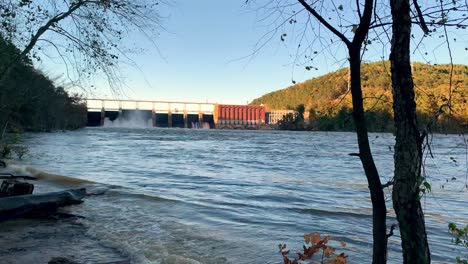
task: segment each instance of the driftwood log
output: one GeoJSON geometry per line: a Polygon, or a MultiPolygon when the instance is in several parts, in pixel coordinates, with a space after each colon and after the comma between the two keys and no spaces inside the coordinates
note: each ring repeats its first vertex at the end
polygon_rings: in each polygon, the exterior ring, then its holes
{"type": "Polygon", "coordinates": [[[0,173],[0,179],[16,179],[33,180],[38,180],[38,178],[34,176],[24,175],[15,175],[8,173],[0,173]]]}
{"type": "Polygon", "coordinates": [[[85,187],[80,189],[75,189],[57,192],[16,196],[0,198],[0,221],[3,221],[15,218],[24,217],[44,216],[54,212],[60,207],[82,203],[82,199],[86,196],[86,191],[85,187]]]}
{"type": "Polygon", "coordinates": [[[34,185],[30,183],[24,181],[20,181],[19,179],[24,180],[37,180],[37,178],[33,176],[17,176],[7,173],[0,173],[0,179],[4,179],[0,186],[0,198],[3,197],[16,196],[23,195],[32,194],[34,189],[34,185]]]}
{"type": "Polygon", "coordinates": [[[32,194],[34,189],[34,185],[26,182],[19,181],[12,179],[13,180],[8,179],[10,180],[5,180],[1,183],[0,188],[0,197],[6,197],[23,195],[32,194]]]}

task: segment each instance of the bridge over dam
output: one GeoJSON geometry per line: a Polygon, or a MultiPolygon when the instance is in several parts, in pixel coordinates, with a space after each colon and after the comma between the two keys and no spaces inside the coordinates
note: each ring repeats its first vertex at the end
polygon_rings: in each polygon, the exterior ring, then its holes
{"type": "Polygon", "coordinates": [[[240,105],[231,105],[203,102],[164,101],[150,100],[114,99],[99,99],[87,98],[86,101],[88,112],[88,126],[125,127],[168,127],[191,128],[223,128],[246,127],[258,127],[267,124],[274,124],[286,114],[295,112],[290,110],[275,110],[267,113],[264,106],[240,105]]]}

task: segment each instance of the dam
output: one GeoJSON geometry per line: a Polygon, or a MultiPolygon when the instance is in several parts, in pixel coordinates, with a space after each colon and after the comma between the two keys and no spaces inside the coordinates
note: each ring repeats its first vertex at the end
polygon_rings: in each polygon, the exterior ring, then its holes
{"type": "Polygon", "coordinates": [[[118,126],[141,127],[169,127],[192,128],[214,128],[215,124],[214,119],[214,103],[202,102],[157,101],[153,100],[108,99],[91,99],[87,98],[86,101],[88,112],[88,117],[87,126],[118,126]]]}
{"type": "Polygon", "coordinates": [[[274,125],[287,114],[296,113],[292,110],[271,110],[267,112],[267,108],[262,105],[258,106],[254,105],[233,105],[204,102],[167,101],[147,100],[117,99],[98,99],[86,98],[87,112],[87,126],[126,127],[155,127],[178,128],[256,128],[266,125],[274,125]]]}

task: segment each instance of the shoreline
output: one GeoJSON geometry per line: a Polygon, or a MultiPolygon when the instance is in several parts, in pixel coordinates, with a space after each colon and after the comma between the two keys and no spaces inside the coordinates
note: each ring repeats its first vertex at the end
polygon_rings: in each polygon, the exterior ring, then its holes
{"type": "Polygon", "coordinates": [[[115,249],[110,248],[103,245],[98,241],[86,235],[87,228],[73,217],[68,219],[53,219],[49,218],[31,219],[17,219],[3,222],[0,231],[0,258],[3,263],[48,263],[55,258],[63,258],[68,260],[72,263],[80,264],[85,263],[131,263],[129,259],[115,249]]]}
{"type": "MultiPolygon", "coordinates": [[[[82,204],[63,207],[59,209],[57,214],[39,218],[18,218],[2,222],[0,226],[0,259],[2,263],[30,263],[45,264],[53,260],[57,261],[52,263],[73,264],[93,263],[126,264],[131,262],[128,256],[116,249],[102,244],[99,240],[88,235],[89,228],[82,223],[83,216],[73,214],[82,204]]],[[[23,168],[16,163],[12,163],[1,171],[33,175],[38,177],[38,181],[31,181],[34,185],[34,194],[59,191],[71,188],[84,187],[90,187],[91,182],[83,181],[58,175],[52,175],[30,168],[23,168]]],[[[91,199],[100,199],[94,195],[85,197],[84,203],[91,199]]]]}

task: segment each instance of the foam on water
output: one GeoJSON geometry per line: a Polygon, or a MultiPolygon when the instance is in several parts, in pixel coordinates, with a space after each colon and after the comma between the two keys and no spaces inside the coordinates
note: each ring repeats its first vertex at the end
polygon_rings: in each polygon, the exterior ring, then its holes
{"type": "Polygon", "coordinates": [[[50,181],[61,184],[74,185],[90,184],[95,183],[97,183],[89,180],[88,180],[62,175],[57,174],[49,173],[36,169],[29,167],[25,167],[27,168],[23,169],[31,175],[36,177],[40,180],[45,180],[50,181]]]}
{"type": "Polygon", "coordinates": [[[27,166],[22,165],[12,160],[4,160],[7,166],[5,167],[0,167],[0,173],[4,173],[16,175],[32,176],[36,176],[27,170],[27,166]]]}
{"type": "Polygon", "coordinates": [[[99,240],[103,245],[117,249],[123,254],[129,257],[133,263],[171,263],[175,264],[216,263],[227,263],[226,259],[213,255],[213,248],[208,249],[206,245],[222,245],[203,231],[183,224],[171,214],[175,207],[181,206],[179,202],[142,195],[136,195],[125,190],[114,189],[103,195],[89,198],[81,205],[75,207],[73,211],[86,217],[79,220],[87,229],[87,236],[99,240]]]}
{"type": "Polygon", "coordinates": [[[39,180],[44,180],[49,181],[60,184],[74,185],[91,184],[95,184],[96,182],[79,178],[62,175],[50,173],[34,168],[24,165],[12,160],[6,160],[7,165],[5,168],[1,167],[0,169],[0,173],[5,173],[14,175],[27,176],[31,176],[35,177],[39,180]]]}

